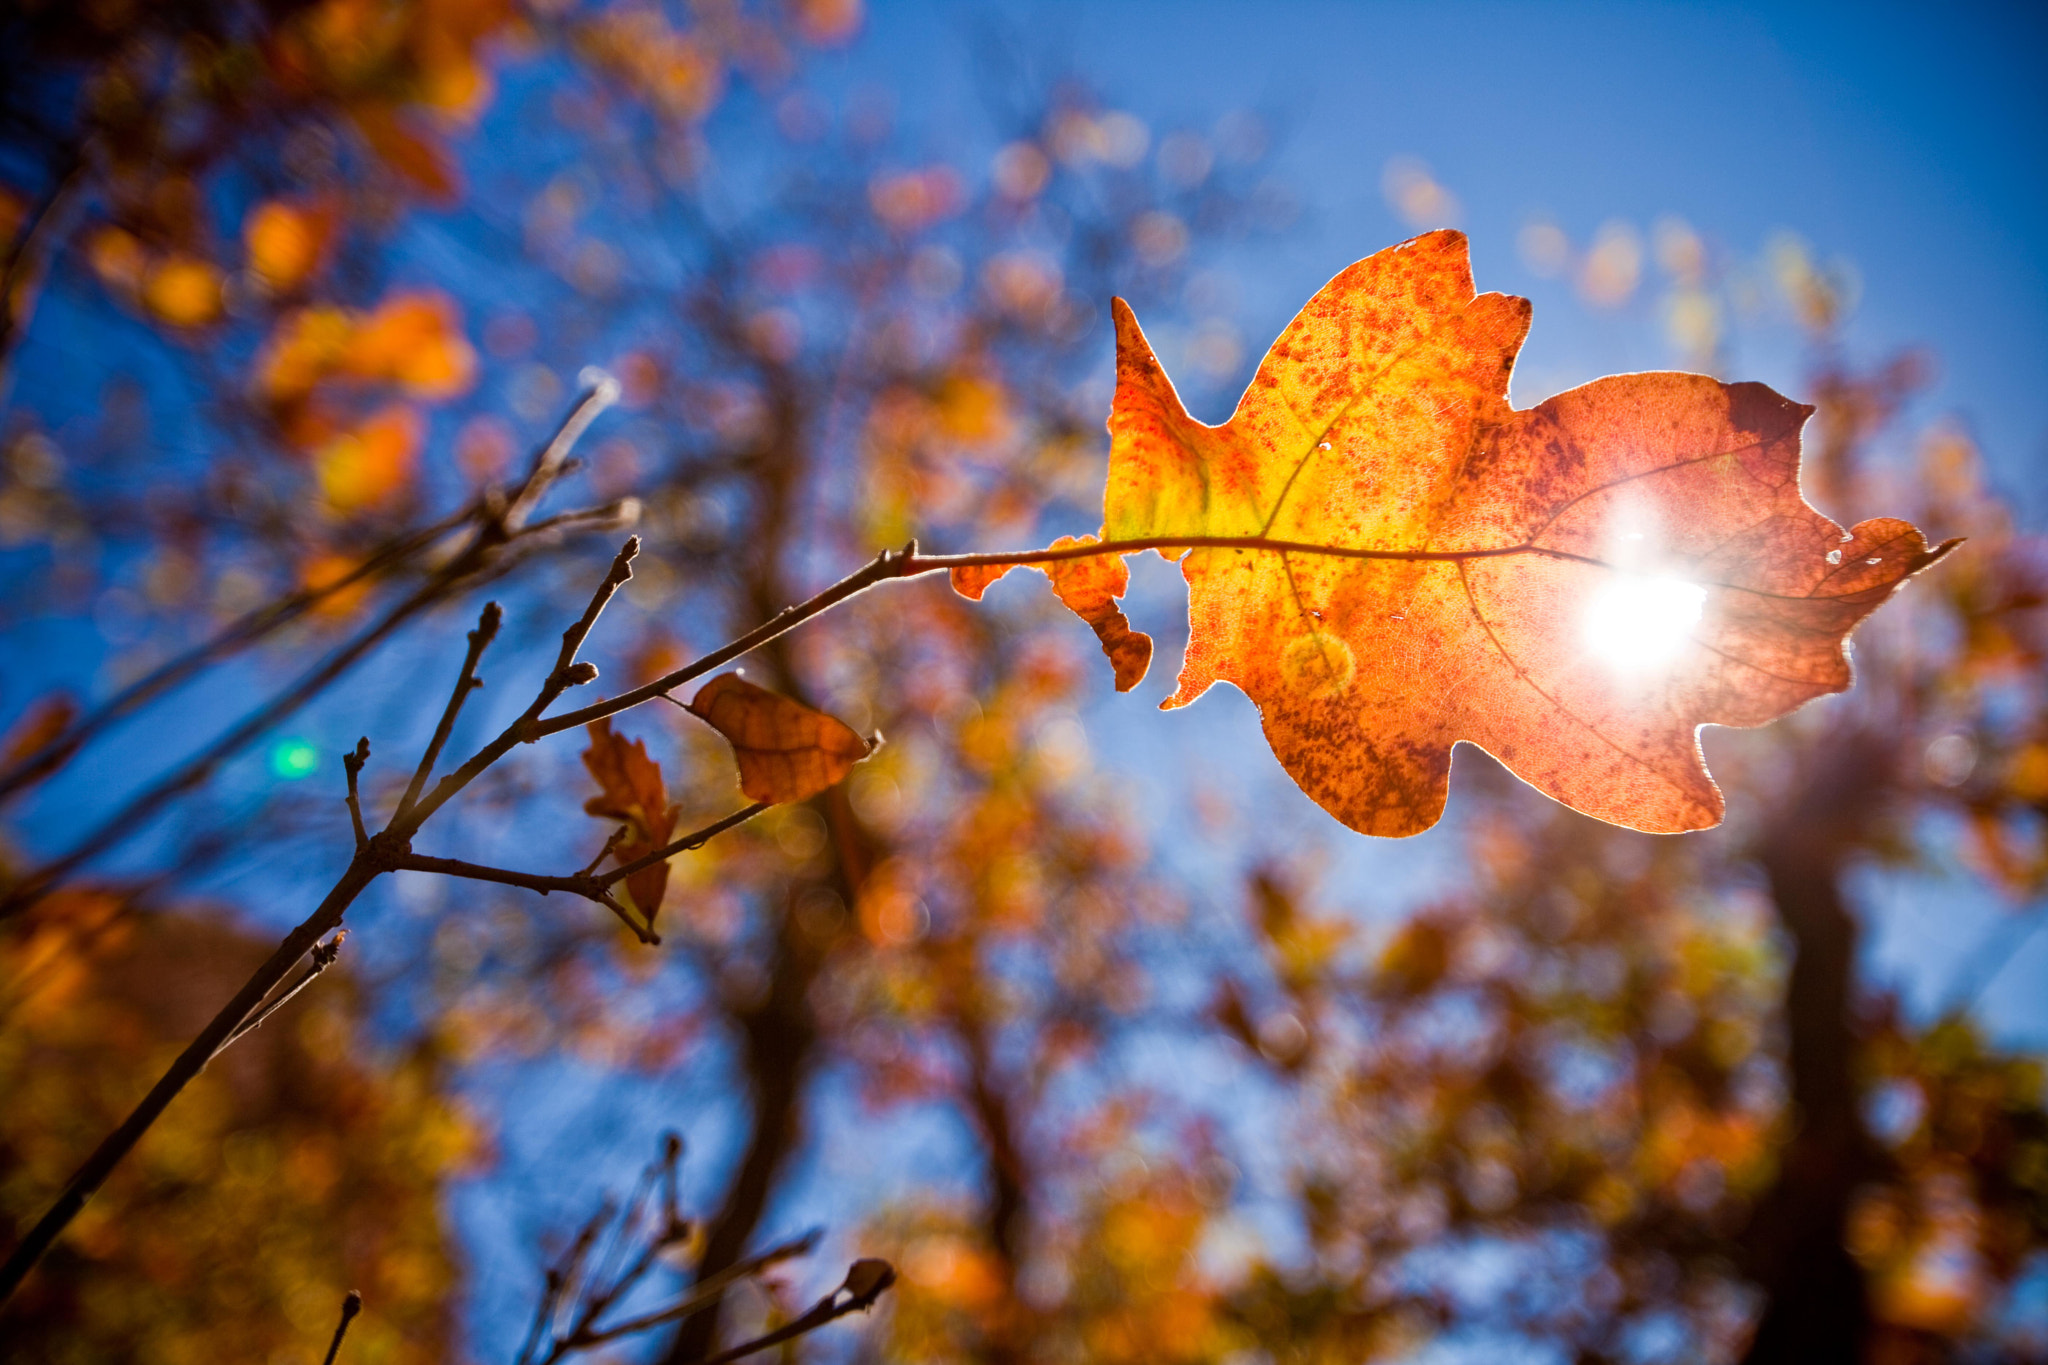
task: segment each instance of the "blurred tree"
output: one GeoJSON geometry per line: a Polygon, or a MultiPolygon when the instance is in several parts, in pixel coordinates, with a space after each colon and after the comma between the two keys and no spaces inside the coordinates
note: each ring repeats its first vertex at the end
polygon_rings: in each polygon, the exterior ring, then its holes
{"type": "MultiPolygon", "coordinates": [[[[1860,692],[1725,747],[1729,790],[1762,794],[1715,835],[1660,842],[1562,814],[1468,753],[1459,763],[1470,884],[1378,944],[1298,867],[1248,871],[1243,921],[1221,924],[1150,855],[1128,783],[1096,770],[1080,712],[1094,693],[1093,643],[1027,593],[991,613],[931,586],[868,596],[749,657],[749,677],[889,739],[844,785],[752,821],[635,885],[667,939],[649,951],[584,904],[475,883],[421,914],[364,903],[350,947],[386,1038],[434,1041],[472,1087],[529,1058],[564,1058],[658,1094],[722,1092],[744,1117],[683,1274],[702,1283],[747,1264],[805,1167],[896,1115],[953,1115],[976,1170],[932,1173],[858,1232],[903,1275],[875,1351],[905,1361],[1396,1359],[1434,1337],[1533,1338],[1582,1359],[1827,1359],[1781,1330],[1824,1332],[1840,1358],[1932,1359],[1957,1342],[2020,1353],[1999,1305],[2042,1262],[2039,1078],[1954,1018],[1928,1030],[1856,991],[1851,871],[1941,862],[1943,820],[1970,830],[1974,878],[2027,905],[2042,894],[2041,549],[2009,529],[1959,436],[1937,435],[1910,474],[1869,458],[1910,365],[1867,376],[1826,364],[1813,498],[1831,514],[1901,511],[1974,542],[1859,654],[1860,692]]],[[[859,5],[361,3],[42,7],[5,11],[8,409],[0,529],[10,627],[91,614],[107,646],[107,700],[69,707],[40,658],[9,663],[8,682],[47,694],[17,727],[0,779],[37,831],[5,934],[18,955],[91,896],[81,869],[151,829],[150,859],[256,877],[258,902],[306,896],[299,870],[350,845],[334,791],[218,780],[259,744],[284,773],[294,726],[423,740],[419,669],[447,667],[453,602],[507,575],[511,630],[539,638],[578,611],[599,571],[580,531],[635,516],[647,549],[592,646],[614,695],[704,653],[886,545],[1006,546],[1094,523],[1112,293],[1159,313],[1198,391],[1246,372],[1216,245],[1286,221],[1258,118],[1160,129],[988,41],[981,75],[1000,150],[975,163],[934,158],[821,54],[858,30],[859,5]],[[624,398],[565,484],[586,515],[505,530],[497,488],[593,360],[618,374],[624,398]],[[196,750],[136,743],[136,785],[53,819],[42,803],[80,800],[71,761],[131,713],[221,727],[204,697],[237,696],[275,686],[196,750]],[[93,359],[63,373],[37,347],[58,329],[93,359]]],[[[317,1086],[226,1123],[195,1089],[104,1198],[174,1206],[194,1160],[225,1170],[205,1264],[224,1283],[321,1286],[268,1317],[195,1291],[168,1308],[125,1265],[96,1203],[34,1310],[68,1322],[72,1292],[108,1295],[94,1350],[151,1359],[288,1323],[296,1345],[330,1325],[349,1213],[272,1184],[241,1200],[233,1162],[287,1151],[326,1120],[317,1086]],[[310,1249],[257,1268],[271,1232],[310,1249]]],[[[432,833],[433,849],[543,871],[583,866],[620,819],[689,831],[737,807],[725,747],[675,709],[618,721],[660,765],[663,790],[609,801],[567,743],[522,750],[432,833]]],[[[161,1061],[140,1043],[10,1119],[8,1214],[28,1218],[161,1061]]],[[[177,907],[185,870],[120,920],[228,963],[175,984],[215,1004],[231,993],[238,945],[177,907]]],[[[793,1315],[765,1287],[689,1314],[660,1352],[677,1363],[793,1315]]],[[[450,1330],[443,1269],[404,1289],[371,1290],[348,1347],[368,1357],[413,1320],[450,1330]]],[[[113,1016],[51,1007],[0,1020],[3,1049],[106,1048],[113,1016]]],[[[326,979],[223,1061],[213,1086],[322,1017],[339,994],[326,979]]],[[[546,1172],[518,1168],[509,1198],[548,1208],[546,1172]]],[[[390,810],[404,775],[370,768],[366,804],[390,810]]],[[[1801,312],[1830,326],[1825,278],[1808,271],[1801,312]]]]}

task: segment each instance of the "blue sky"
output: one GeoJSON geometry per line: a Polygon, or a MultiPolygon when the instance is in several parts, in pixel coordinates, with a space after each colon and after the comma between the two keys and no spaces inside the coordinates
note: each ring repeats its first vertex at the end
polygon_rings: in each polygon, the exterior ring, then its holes
{"type": "MultiPolygon", "coordinates": [[[[1531,213],[1548,213],[1580,244],[1611,217],[1646,230],[1658,215],[1677,214],[1726,251],[1754,256],[1773,232],[1790,229],[1853,266],[1864,287],[1847,339],[1857,354],[1923,345],[1939,356],[1942,378],[1921,409],[1957,412],[1976,429],[2001,480],[2039,521],[2048,444],[2048,91],[2037,66],[2048,45],[2048,10],[2036,5],[1447,3],[1245,3],[971,4],[881,0],[850,63],[890,73],[905,121],[946,144],[980,104],[976,69],[961,57],[975,42],[998,41],[1053,64],[1072,61],[1115,101],[1157,125],[1210,123],[1222,109],[1256,107],[1280,129],[1280,174],[1303,202],[1303,219],[1285,242],[1244,261],[1247,333],[1267,337],[1340,265],[1410,234],[1382,197],[1382,168],[1395,155],[1419,157],[1461,201],[1480,286],[1530,295],[1538,309],[1516,396],[1524,404],[1608,371],[1672,365],[1646,305],[1592,318],[1560,281],[1538,279],[1517,260],[1515,234],[1531,213]]],[[[1801,361],[1780,328],[1733,357],[1743,374],[1797,393],[1801,361]]]]}

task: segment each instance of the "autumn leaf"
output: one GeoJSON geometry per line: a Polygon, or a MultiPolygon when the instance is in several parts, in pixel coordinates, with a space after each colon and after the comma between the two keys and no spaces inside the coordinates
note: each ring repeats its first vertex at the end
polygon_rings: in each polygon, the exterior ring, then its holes
{"type": "MultiPolygon", "coordinates": [[[[1229,422],[1214,428],[1190,419],[1125,302],[1115,301],[1118,368],[1102,539],[1127,553],[1148,545],[1179,561],[1190,590],[1190,645],[1170,708],[1190,704],[1217,681],[1232,681],[1257,703],[1275,756],[1309,795],[1354,830],[1393,837],[1420,832],[1441,817],[1454,744],[1476,743],[1553,798],[1605,821],[1660,833],[1711,827],[1724,808],[1695,738],[1702,723],[1756,726],[1850,683],[1845,636],[1909,575],[1943,555],[1901,520],[1868,520],[1847,533],[1803,502],[1798,485],[1799,429],[1812,410],[1763,387],[1671,372],[1608,377],[1519,412],[1507,403],[1509,373],[1530,321],[1527,300],[1474,292],[1464,235],[1435,231],[1356,263],[1323,287],[1275,342],[1229,422]]],[[[1102,604],[1089,599],[1080,613],[1101,632],[1102,604]]],[[[955,581],[970,597],[987,570],[955,581]]]]}
{"type": "Polygon", "coordinates": [[[713,679],[698,691],[688,708],[731,742],[739,766],[743,793],[753,801],[779,804],[805,800],[842,780],[856,763],[867,756],[872,746],[851,728],[835,718],[747,682],[734,672],[713,679]]]}
{"type": "Polygon", "coordinates": [[[319,269],[335,234],[337,214],[332,206],[312,207],[272,199],[252,208],[244,223],[243,234],[248,267],[266,289],[281,295],[297,289],[319,269]]]}
{"type": "MultiPolygon", "coordinates": [[[[1060,601],[1092,626],[1114,671],[1117,690],[1126,692],[1145,677],[1154,646],[1149,635],[1132,630],[1124,613],[1115,604],[1128,587],[1128,567],[1120,556],[1107,554],[1085,558],[1058,560],[1035,566],[1047,575],[1060,601]]],[[[957,568],[951,571],[953,588],[971,600],[979,600],[988,585],[1007,573],[1013,564],[957,568]]],[[[1056,551],[1096,542],[1095,536],[1063,537],[1048,547],[1056,551]]]]}
{"type": "MultiPolygon", "coordinates": [[[[679,811],[669,803],[660,765],[648,756],[643,740],[628,741],[611,730],[608,718],[589,723],[590,746],[582,753],[584,763],[601,792],[584,803],[586,813],[623,824],[627,832],[613,848],[613,857],[621,866],[669,844],[679,811]]],[[[658,862],[627,877],[622,885],[629,903],[651,926],[659,912],[669,873],[667,862],[658,862]]]]}
{"type": "Polygon", "coordinates": [[[425,419],[416,407],[400,403],[387,406],[365,420],[357,429],[336,436],[316,453],[313,466],[323,495],[329,508],[344,516],[388,503],[409,484],[424,435],[425,419]]]}

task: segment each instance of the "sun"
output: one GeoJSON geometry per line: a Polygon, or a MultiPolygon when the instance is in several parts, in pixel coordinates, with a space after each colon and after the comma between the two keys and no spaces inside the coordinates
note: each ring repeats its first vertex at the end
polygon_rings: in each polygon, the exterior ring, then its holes
{"type": "Polygon", "coordinates": [[[1700,619],[1707,593],[1704,587],[1678,579],[1616,573],[1591,597],[1584,619],[1584,638],[1590,653],[1617,671],[1634,674],[1660,670],[1674,663],[1691,639],[1692,629],[1700,619]]]}

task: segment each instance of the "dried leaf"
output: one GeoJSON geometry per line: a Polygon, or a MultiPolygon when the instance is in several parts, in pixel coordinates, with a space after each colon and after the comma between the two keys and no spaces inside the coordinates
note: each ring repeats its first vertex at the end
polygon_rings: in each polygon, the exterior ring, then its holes
{"type": "Polygon", "coordinates": [[[1530,320],[1526,300],[1474,293],[1463,235],[1436,231],[1352,265],[1316,294],[1273,345],[1229,423],[1211,428],[1188,417],[1126,304],[1117,300],[1118,369],[1103,540],[1146,542],[1179,559],[1190,588],[1191,643],[1170,708],[1189,704],[1219,679],[1237,684],[1258,704],[1273,752],[1308,794],[1354,830],[1397,837],[1429,828],[1444,809],[1453,744],[1477,743],[1554,799],[1609,822],[1662,833],[1712,826],[1723,808],[1695,739],[1700,724],[1758,725],[1850,682],[1845,636],[1909,575],[1943,555],[1903,521],[1871,520],[1846,533],[1804,503],[1798,488],[1799,428],[1812,411],[1761,386],[1668,372],[1607,377],[1520,413],[1507,403],[1508,376],[1530,320]]]}
{"type": "MultiPolygon", "coordinates": [[[[586,813],[626,826],[627,834],[614,846],[613,857],[621,866],[665,846],[673,836],[678,810],[669,803],[661,770],[638,739],[630,741],[612,731],[607,718],[589,724],[590,746],[582,755],[586,767],[598,784],[601,793],[585,802],[586,813]]],[[[670,871],[665,861],[635,873],[621,884],[632,907],[645,917],[650,928],[658,914],[670,871]]]]}
{"type": "Polygon", "coordinates": [[[734,748],[744,793],[750,800],[780,804],[805,800],[839,782],[870,750],[870,744],[843,722],[807,706],[757,687],[733,672],[713,679],[698,691],[688,708],[724,735],[734,748]]]}

